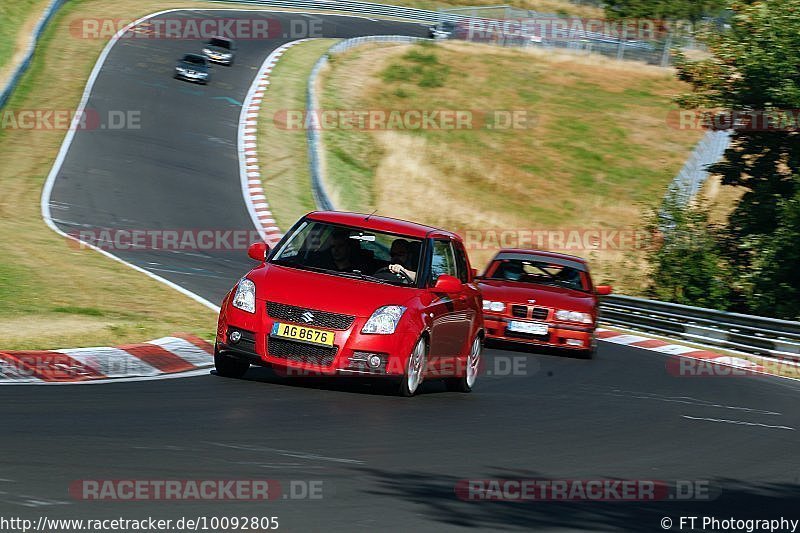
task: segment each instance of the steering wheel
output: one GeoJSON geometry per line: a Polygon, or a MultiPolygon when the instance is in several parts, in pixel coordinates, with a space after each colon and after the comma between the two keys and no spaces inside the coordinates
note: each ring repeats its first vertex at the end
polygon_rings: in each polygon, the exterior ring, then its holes
{"type": "Polygon", "coordinates": [[[401,279],[410,285],[413,284],[413,280],[403,271],[395,273],[390,270],[389,267],[384,267],[377,270],[374,274],[374,276],[379,276],[377,275],[388,273],[393,275],[401,279]]]}

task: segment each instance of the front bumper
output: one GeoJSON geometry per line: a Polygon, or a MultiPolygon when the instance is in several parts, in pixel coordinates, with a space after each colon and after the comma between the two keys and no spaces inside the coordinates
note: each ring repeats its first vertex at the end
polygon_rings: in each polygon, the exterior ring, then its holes
{"type": "Polygon", "coordinates": [[[196,75],[192,75],[185,72],[181,72],[176,70],[175,73],[175,77],[181,79],[188,81],[204,84],[206,84],[210,78],[210,76],[201,77],[196,75]]]}
{"type": "Polygon", "coordinates": [[[205,54],[205,57],[211,62],[218,64],[224,65],[228,65],[232,64],[233,60],[233,56],[229,57],[225,57],[213,56],[205,54]]]}
{"type": "MultiPolygon", "coordinates": [[[[264,301],[258,300],[256,314],[247,313],[224,303],[217,330],[216,348],[219,355],[245,360],[252,364],[284,369],[288,375],[305,376],[309,375],[402,376],[405,371],[407,359],[420,335],[416,328],[399,326],[396,334],[386,335],[362,334],[361,330],[368,317],[356,317],[352,325],[346,330],[336,330],[321,328],[334,333],[334,347],[332,348],[272,336],[271,331],[275,322],[296,324],[290,321],[273,319],[267,315],[264,301]],[[234,343],[231,338],[232,331],[238,331],[242,339],[234,343]],[[371,365],[369,360],[376,361],[375,356],[381,361],[378,365],[371,365]]],[[[301,327],[307,324],[296,323],[301,327]]]]}
{"type": "Polygon", "coordinates": [[[578,350],[591,350],[594,340],[594,326],[569,325],[553,322],[513,319],[516,321],[548,323],[548,331],[547,335],[537,336],[508,331],[508,326],[512,319],[506,317],[485,313],[484,318],[486,338],[496,340],[554,347],[561,349],[578,350]]]}

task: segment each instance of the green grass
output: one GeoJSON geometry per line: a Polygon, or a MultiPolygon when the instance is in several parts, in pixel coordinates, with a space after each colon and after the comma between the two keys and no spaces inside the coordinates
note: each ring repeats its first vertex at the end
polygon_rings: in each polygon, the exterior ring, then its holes
{"type": "MultiPolygon", "coordinates": [[[[644,208],[657,201],[694,146],[700,135],[668,128],[665,120],[672,107],[671,96],[684,90],[669,70],[594,57],[552,54],[459,43],[432,46],[363,47],[339,56],[323,79],[323,108],[381,110],[463,110],[474,112],[476,128],[449,130],[366,131],[336,130],[323,132],[328,172],[342,208],[408,218],[454,229],[511,229],[638,228],[644,208]],[[493,118],[495,110],[525,112],[521,127],[500,129],[493,118]],[[350,81],[353,72],[359,72],[364,80],[357,85],[350,81]]],[[[635,291],[641,278],[630,266],[639,260],[616,253],[593,255],[598,277],[635,291]]],[[[481,265],[494,250],[478,252],[472,260],[481,265]]]]}
{"type": "Polygon", "coordinates": [[[48,3],[46,0],[5,0],[0,5],[0,43],[0,74],[7,67],[13,67],[9,63],[15,53],[24,43],[27,32],[25,27],[27,22],[33,17],[40,17],[48,3]]]}

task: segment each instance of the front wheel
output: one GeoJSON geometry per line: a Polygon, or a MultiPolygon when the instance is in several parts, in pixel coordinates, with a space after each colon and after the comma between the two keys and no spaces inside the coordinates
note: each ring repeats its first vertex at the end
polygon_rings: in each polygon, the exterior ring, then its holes
{"type": "Polygon", "coordinates": [[[471,346],[470,353],[467,359],[467,363],[464,375],[458,378],[451,378],[444,381],[448,390],[458,392],[462,392],[466,393],[471,391],[477,379],[483,347],[482,337],[476,336],[471,346]]]}
{"type": "Polygon", "coordinates": [[[221,355],[215,353],[214,358],[215,367],[217,374],[223,377],[234,378],[241,378],[246,373],[250,366],[249,362],[242,360],[221,355]]]}
{"type": "Polygon", "coordinates": [[[400,383],[399,392],[401,396],[410,397],[414,395],[423,381],[425,371],[427,364],[427,346],[424,338],[420,338],[409,356],[405,373],[400,383]]]}

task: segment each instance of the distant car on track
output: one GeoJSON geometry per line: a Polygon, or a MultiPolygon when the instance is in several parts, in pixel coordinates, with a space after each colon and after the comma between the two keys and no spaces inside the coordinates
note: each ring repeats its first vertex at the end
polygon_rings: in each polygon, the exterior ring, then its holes
{"type": "Polygon", "coordinates": [[[208,41],[202,51],[202,52],[210,61],[221,64],[230,66],[234,64],[236,46],[234,41],[230,39],[221,37],[214,37],[208,41]]]}
{"type": "Polygon", "coordinates": [[[215,366],[219,376],[242,377],[252,364],[273,367],[294,375],[303,373],[398,378],[400,395],[413,396],[424,379],[442,378],[450,389],[469,393],[475,383],[482,352],[483,326],[480,294],[462,240],[451,232],[395,219],[353,213],[312,212],[297,222],[271,252],[264,242],[253,243],[248,255],[261,263],[238,282],[222,302],[215,344],[215,366]]]}
{"type": "Polygon", "coordinates": [[[179,61],[175,68],[175,72],[174,77],[178,79],[182,79],[203,84],[207,84],[210,80],[210,66],[205,56],[197,54],[186,54],[179,61]]]}
{"type": "Polygon", "coordinates": [[[562,349],[577,351],[588,357],[592,356],[595,350],[595,334],[598,312],[598,295],[611,294],[611,286],[593,286],[588,266],[584,259],[564,254],[544,251],[513,249],[504,249],[499,252],[489,264],[484,274],[477,279],[483,295],[483,309],[487,340],[491,339],[550,346],[562,349]]]}

